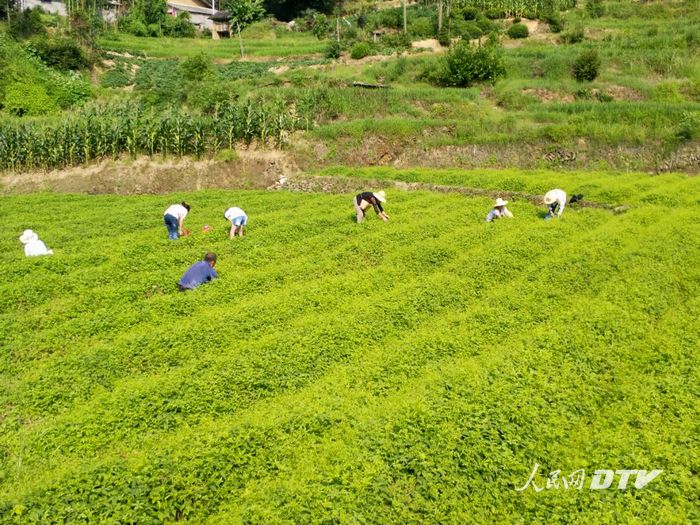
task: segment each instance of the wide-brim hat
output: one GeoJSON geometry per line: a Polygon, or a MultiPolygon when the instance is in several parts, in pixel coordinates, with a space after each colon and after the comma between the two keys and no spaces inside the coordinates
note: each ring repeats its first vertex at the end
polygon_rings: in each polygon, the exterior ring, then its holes
{"type": "Polygon", "coordinates": [[[506,206],[508,203],[508,201],[504,200],[501,198],[497,198],[495,203],[494,205],[495,207],[506,206]]]}
{"type": "Polygon", "coordinates": [[[545,195],[544,199],[544,203],[548,205],[552,204],[555,202],[556,198],[550,195],[545,195]]]}
{"type": "Polygon", "coordinates": [[[22,235],[19,238],[20,242],[24,244],[27,244],[34,241],[38,240],[38,236],[33,230],[29,229],[24,231],[22,235]]]}
{"type": "Polygon", "coordinates": [[[385,203],[386,203],[386,195],[384,191],[383,190],[376,193],[373,193],[373,194],[380,202],[385,203]]]}

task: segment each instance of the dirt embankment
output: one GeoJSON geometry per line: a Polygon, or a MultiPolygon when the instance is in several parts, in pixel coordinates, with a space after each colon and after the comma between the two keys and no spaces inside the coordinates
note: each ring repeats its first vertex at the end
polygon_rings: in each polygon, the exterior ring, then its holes
{"type": "Polygon", "coordinates": [[[405,141],[390,140],[372,135],[359,142],[351,141],[328,145],[321,141],[311,141],[298,137],[287,151],[253,148],[238,150],[238,159],[228,162],[211,160],[140,158],[133,160],[106,161],[96,164],[46,172],[0,173],[0,193],[22,193],[38,191],[101,194],[157,194],[205,189],[272,189],[276,188],[295,189],[291,181],[304,183],[303,173],[334,165],[363,167],[374,166],[477,169],[482,168],[561,169],[605,169],[627,171],[700,173],[700,144],[691,144],[663,158],[656,155],[652,149],[631,146],[602,149],[583,140],[571,147],[554,147],[550,144],[497,145],[451,145],[426,147],[405,141]]]}
{"type": "MultiPolygon", "coordinates": [[[[308,142],[297,147],[295,154],[296,162],[302,171],[311,171],[321,166],[337,165],[354,166],[389,166],[397,168],[425,167],[430,168],[459,168],[468,169],[491,168],[552,169],[598,170],[602,169],[656,173],[673,171],[695,174],[700,173],[700,143],[692,143],[670,154],[662,155],[654,145],[635,146],[625,145],[604,147],[581,139],[571,145],[561,146],[547,143],[487,145],[483,144],[448,145],[424,147],[414,141],[388,139],[381,136],[370,136],[358,142],[354,139],[340,139],[330,147],[322,142],[308,142]]],[[[448,135],[450,130],[446,129],[440,132],[448,135]]]]}
{"type": "Polygon", "coordinates": [[[284,153],[276,150],[254,150],[238,151],[238,159],[230,162],[185,159],[152,159],[144,157],[129,161],[106,161],[92,165],[45,172],[37,172],[0,174],[0,191],[7,193],[31,192],[44,190],[71,193],[110,194],[155,194],[216,188],[229,188],[264,189],[274,184],[283,176],[295,173],[298,169],[291,158],[284,153]]]}

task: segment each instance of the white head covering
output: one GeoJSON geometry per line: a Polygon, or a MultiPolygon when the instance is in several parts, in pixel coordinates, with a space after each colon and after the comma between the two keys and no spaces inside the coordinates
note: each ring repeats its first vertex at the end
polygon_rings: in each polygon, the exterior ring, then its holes
{"type": "Polygon", "coordinates": [[[380,202],[385,203],[386,203],[386,195],[384,191],[383,190],[376,193],[373,193],[373,194],[380,202]]]}
{"type": "Polygon", "coordinates": [[[34,241],[38,240],[38,235],[32,230],[27,228],[19,238],[20,242],[24,243],[22,244],[27,244],[34,241]]]}

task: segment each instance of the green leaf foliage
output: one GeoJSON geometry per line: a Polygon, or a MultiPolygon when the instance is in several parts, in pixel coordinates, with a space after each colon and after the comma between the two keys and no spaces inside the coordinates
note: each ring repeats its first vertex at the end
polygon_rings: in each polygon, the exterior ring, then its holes
{"type": "Polygon", "coordinates": [[[0,407],[0,523],[379,523],[530,523],[556,520],[565,523],[649,522],[671,524],[693,523],[696,517],[697,321],[700,311],[700,240],[697,179],[677,176],[542,174],[524,172],[463,174],[424,170],[420,175],[437,181],[461,175],[507,188],[518,180],[530,187],[564,181],[569,192],[632,194],[634,207],[620,216],[601,209],[568,209],[558,221],[543,221],[541,207],[511,198],[514,220],[484,224],[492,198],[388,190],[389,224],[370,215],[364,225],[355,224],[350,195],[244,191],[211,191],[161,196],[73,196],[49,194],[1,196],[0,278],[0,407]],[[517,492],[537,462],[543,471],[585,469],[587,484],[594,469],[662,468],[663,474],[643,490],[517,492]],[[209,250],[217,252],[219,279],[190,293],[178,293],[175,283],[186,268],[209,250]],[[194,234],[175,242],[166,240],[162,209],[184,198],[193,206],[185,224],[194,234]],[[31,226],[56,253],[50,258],[23,258],[17,236],[31,226]],[[229,242],[223,212],[230,205],[241,205],[250,215],[246,237],[229,242]]]}
{"type": "Polygon", "coordinates": [[[507,33],[508,36],[513,39],[521,39],[529,37],[529,32],[528,27],[521,23],[515,23],[508,28],[507,33]]]}
{"type": "Polygon", "coordinates": [[[500,50],[497,45],[473,46],[466,42],[458,42],[449,52],[444,60],[444,68],[441,81],[444,85],[460,87],[466,87],[478,82],[495,82],[496,79],[505,74],[505,69],[500,50]]]}
{"type": "Polygon", "coordinates": [[[572,66],[572,77],[579,82],[592,81],[597,77],[601,64],[601,60],[596,49],[587,49],[582,52],[575,60],[572,66]]]}

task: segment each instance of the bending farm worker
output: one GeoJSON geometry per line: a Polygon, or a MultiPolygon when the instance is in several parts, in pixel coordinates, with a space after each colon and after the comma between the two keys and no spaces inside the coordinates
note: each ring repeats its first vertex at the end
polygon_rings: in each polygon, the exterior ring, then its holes
{"type": "Polygon", "coordinates": [[[53,255],[53,250],[47,249],[45,243],[39,239],[38,235],[33,230],[29,229],[23,232],[19,239],[22,244],[24,244],[25,256],[29,257],[47,255],[53,255]]]}
{"type": "Polygon", "coordinates": [[[209,251],[205,256],[203,260],[195,263],[184,273],[178,284],[180,291],[192,290],[198,286],[218,277],[217,273],[214,269],[216,262],[216,255],[209,251]]]}
{"type": "Polygon", "coordinates": [[[386,196],[384,191],[380,191],[376,193],[366,192],[358,194],[353,201],[358,223],[364,222],[365,216],[365,212],[371,205],[379,217],[385,222],[389,220],[389,216],[383,211],[382,203],[386,203],[386,196]]]}
{"type": "Polygon", "coordinates": [[[168,207],[164,213],[164,222],[168,232],[168,238],[172,240],[177,240],[179,236],[184,235],[183,224],[185,219],[191,207],[185,201],[180,204],[175,204],[168,207]]]}
{"type": "Polygon", "coordinates": [[[547,213],[544,219],[548,219],[555,216],[561,217],[566,204],[567,196],[563,190],[559,189],[553,189],[544,196],[544,202],[547,207],[547,213]]]}
{"type": "Polygon", "coordinates": [[[509,201],[506,201],[501,198],[497,198],[493,208],[489,212],[486,217],[486,222],[491,222],[496,219],[501,217],[512,218],[513,214],[506,207],[509,201]]]}
{"type": "Polygon", "coordinates": [[[244,227],[247,223],[247,216],[245,212],[240,208],[236,207],[232,207],[224,212],[224,217],[231,222],[231,226],[229,235],[229,239],[233,239],[238,231],[239,237],[243,237],[243,231],[244,227]]]}

